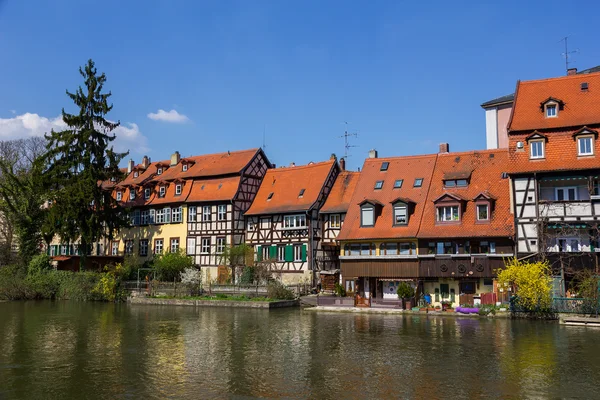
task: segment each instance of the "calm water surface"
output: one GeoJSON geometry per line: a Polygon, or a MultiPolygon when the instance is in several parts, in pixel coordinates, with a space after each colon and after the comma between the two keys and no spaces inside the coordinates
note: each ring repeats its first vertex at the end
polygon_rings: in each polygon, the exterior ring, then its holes
{"type": "Polygon", "coordinates": [[[0,398],[60,398],[64,399],[155,398],[199,399],[204,398],[490,398],[600,398],[600,329],[564,327],[554,323],[524,321],[459,319],[438,317],[326,314],[295,310],[278,311],[200,308],[66,302],[0,302],[0,398]]]}

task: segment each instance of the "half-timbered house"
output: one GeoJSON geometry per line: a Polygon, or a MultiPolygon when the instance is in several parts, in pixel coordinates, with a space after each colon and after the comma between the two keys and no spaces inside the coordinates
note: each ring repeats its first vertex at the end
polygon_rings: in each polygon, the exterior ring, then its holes
{"type": "Polygon", "coordinates": [[[339,165],[333,157],[332,160],[300,166],[293,166],[268,170],[250,208],[246,213],[246,243],[254,246],[258,261],[268,262],[270,267],[279,274],[284,283],[314,282],[315,277],[312,272],[318,269],[317,259],[322,241],[322,227],[319,212],[332,188],[339,172],[339,165]]]}
{"type": "Polygon", "coordinates": [[[595,72],[550,79],[518,82],[512,115],[508,126],[509,138],[510,171],[517,239],[517,249],[520,257],[530,256],[550,260],[557,278],[555,287],[563,293],[570,274],[581,268],[598,268],[598,220],[600,216],[600,168],[598,134],[600,127],[600,72],[595,72]]]}

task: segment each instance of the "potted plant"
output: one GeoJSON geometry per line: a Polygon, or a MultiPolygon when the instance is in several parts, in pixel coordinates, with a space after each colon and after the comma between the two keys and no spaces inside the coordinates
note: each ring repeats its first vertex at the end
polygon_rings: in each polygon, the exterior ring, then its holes
{"type": "Polygon", "coordinates": [[[414,290],[412,286],[406,282],[402,282],[398,285],[397,292],[398,298],[402,300],[404,309],[411,309],[412,307],[410,300],[415,294],[414,290]]]}
{"type": "Polygon", "coordinates": [[[451,308],[452,303],[451,302],[447,300],[444,300],[441,302],[442,306],[442,310],[445,311],[451,308]]]}

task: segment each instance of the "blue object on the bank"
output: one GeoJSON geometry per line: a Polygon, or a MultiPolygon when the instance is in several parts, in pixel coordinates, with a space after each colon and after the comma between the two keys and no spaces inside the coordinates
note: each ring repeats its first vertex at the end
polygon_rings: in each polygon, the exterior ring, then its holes
{"type": "Polygon", "coordinates": [[[425,294],[424,299],[427,304],[431,304],[431,295],[426,295],[425,294]]]}

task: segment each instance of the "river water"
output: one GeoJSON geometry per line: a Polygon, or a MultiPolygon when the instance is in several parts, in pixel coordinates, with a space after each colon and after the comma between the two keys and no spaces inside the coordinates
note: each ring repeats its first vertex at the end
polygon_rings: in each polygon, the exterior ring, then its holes
{"type": "Polygon", "coordinates": [[[0,303],[0,398],[70,399],[159,398],[195,399],[206,398],[381,398],[386,399],[403,398],[428,399],[451,398],[600,398],[600,329],[560,326],[556,323],[534,321],[488,320],[416,316],[317,313],[295,309],[275,310],[229,309],[47,301],[0,303]]]}

